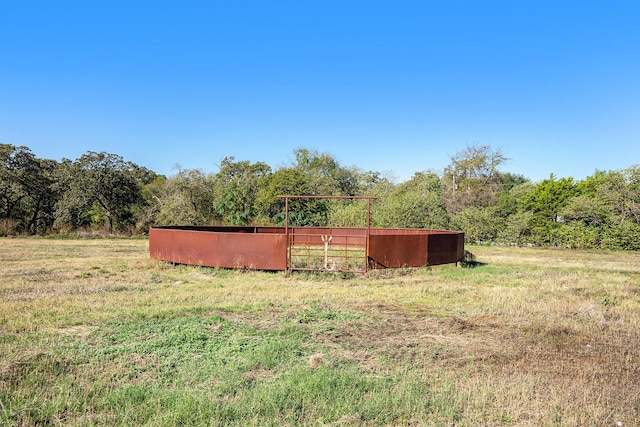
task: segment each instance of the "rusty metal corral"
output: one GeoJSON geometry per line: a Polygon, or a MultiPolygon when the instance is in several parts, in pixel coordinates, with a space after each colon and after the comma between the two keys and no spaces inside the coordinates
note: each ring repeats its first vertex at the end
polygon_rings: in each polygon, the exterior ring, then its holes
{"type": "Polygon", "coordinates": [[[287,264],[287,252],[286,237],[283,228],[271,227],[188,227],[154,227],[149,230],[149,248],[151,257],[175,263],[199,265],[211,267],[230,268],[242,268],[264,270],[286,270],[287,264]]]}
{"type": "Polygon", "coordinates": [[[322,269],[340,271],[359,271],[366,272],[368,268],[420,267],[461,261],[464,253],[464,233],[455,231],[411,229],[337,228],[331,227],[239,227],[173,226],[171,227],[151,227],[149,237],[150,257],[176,263],[225,268],[243,268],[265,270],[313,270],[322,269]],[[300,267],[293,264],[292,260],[296,253],[307,254],[309,259],[316,259],[316,264],[300,267]],[[349,267],[340,268],[339,262],[342,258],[349,262],[349,267]],[[329,246],[334,252],[329,256],[329,246]]]}

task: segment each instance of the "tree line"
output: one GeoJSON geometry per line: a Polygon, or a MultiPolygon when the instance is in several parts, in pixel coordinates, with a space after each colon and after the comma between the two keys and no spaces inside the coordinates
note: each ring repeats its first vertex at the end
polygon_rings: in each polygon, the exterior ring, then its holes
{"type": "MultiPolygon", "coordinates": [[[[449,165],[439,174],[428,170],[415,173],[407,182],[398,183],[381,173],[342,165],[331,155],[304,148],[295,149],[293,161],[274,170],[264,162],[237,161],[234,157],[223,157],[216,173],[193,169],[178,169],[174,176],[164,176],[130,162],[115,154],[88,152],[75,160],[64,159],[59,161],[38,158],[26,147],[0,144],[0,235],[33,234],[66,234],[81,231],[111,234],[144,234],[153,225],[284,225],[285,216],[284,195],[373,196],[371,222],[372,227],[454,229],[464,231],[467,241],[522,245],[546,245],[576,248],[595,248],[640,250],[640,165],[617,171],[598,171],[582,181],[552,176],[539,182],[532,182],[521,175],[501,171],[507,157],[499,150],[486,145],[466,147],[451,157],[449,165]]],[[[291,199],[289,224],[301,226],[366,226],[366,201],[347,199],[291,199]]]]}

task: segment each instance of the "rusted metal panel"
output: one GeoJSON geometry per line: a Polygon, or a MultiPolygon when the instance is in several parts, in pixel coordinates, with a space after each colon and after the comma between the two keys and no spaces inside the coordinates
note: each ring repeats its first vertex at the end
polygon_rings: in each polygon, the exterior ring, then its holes
{"type": "Polygon", "coordinates": [[[284,233],[274,233],[272,229],[265,232],[252,232],[251,227],[231,232],[221,231],[213,231],[209,228],[194,229],[175,227],[168,228],[151,228],[149,237],[150,257],[176,263],[225,268],[242,268],[266,270],[286,270],[286,238],[284,233]]]}
{"type": "Polygon", "coordinates": [[[369,254],[370,264],[373,268],[391,268],[427,266],[458,262],[462,259],[464,251],[464,234],[460,232],[437,230],[403,229],[377,229],[372,231],[370,238],[370,250],[369,254]]]}
{"type": "Polygon", "coordinates": [[[427,235],[428,239],[427,258],[427,265],[437,265],[458,262],[462,260],[464,252],[464,234],[456,232],[440,232],[436,233],[430,233],[427,235]]]}
{"type": "Polygon", "coordinates": [[[393,268],[427,266],[427,240],[426,235],[414,233],[405,235],[397,234],[386,234],[370,235],[369,257],[371,268],[393,268]]]}

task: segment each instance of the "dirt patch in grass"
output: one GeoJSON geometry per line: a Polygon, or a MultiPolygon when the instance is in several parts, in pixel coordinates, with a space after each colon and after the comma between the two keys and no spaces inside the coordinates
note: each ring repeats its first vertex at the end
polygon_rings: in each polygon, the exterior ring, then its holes
{"type": "Polygon", "coordinates": [[[400,308],[378,306],[367,320],[347,322],[334,329],[315,332],[314,340],[331,349],[334,356],[357,362],[362,370],[374,374],[390,373],[399,369],[421,369],[426,377],[444,375],[463,390],[470,390],[467,405],[484,405],[497,412],[500,407],[515,415],[514,421],[536,423],[555,417],[565,422],[582,424],[592,416],[598,419],[611,418],[616,411],[619,419],[637,419],[640,402],[640,347],[636,345],[640,338],[638,334],[624,336],[613,327],[595,336],[587,330],[564,325],[551,325],[493,315],[442,318],[432,316],[429,312],[408,314],[400,308]],[[493,387],[501,383],[504,401],[476,402],[482,398],[472,390],[493,387]],[[539,406],[539,413],[519,410],[522,400],[508,402],[512,395],[528,394],[534,407],[539,406]],[[527,378],[535,385],[525,387],[522,380],[527,378]],[[556,402],[556,409],[552,406],[543,407],[545,402],[556,402]],[[549,414],[559,408],[563,414],[549,414]],[[609,413],[604,408],[617,408],[609,413]]]}

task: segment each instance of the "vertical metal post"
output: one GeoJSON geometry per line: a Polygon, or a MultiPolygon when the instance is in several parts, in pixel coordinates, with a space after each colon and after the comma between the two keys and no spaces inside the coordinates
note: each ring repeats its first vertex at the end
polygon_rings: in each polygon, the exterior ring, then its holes
{"type": "Polygon", "coordinates": [[[368,276],[369,253],[370,237],[370,233],[371,221],[370,217],[371,205],[371,198],[367,198],[367,226],[366,237],[365,270],[365,275],[368,276]]]}
{"type": "Polygon", "coordinates": [[[290,269],[290,261],[291,245],[289,233],[289,198],[287,195],[285,198],[285,224],[286,254],[286,273],[288,276],[290,269]]]}

